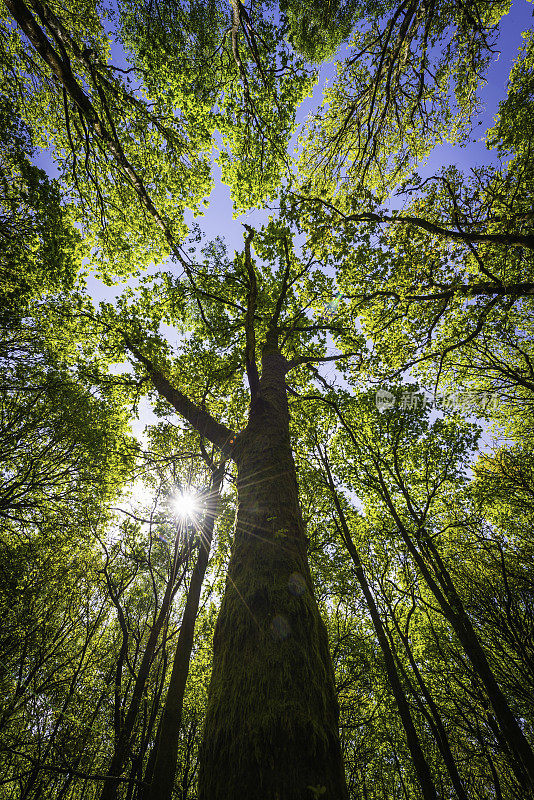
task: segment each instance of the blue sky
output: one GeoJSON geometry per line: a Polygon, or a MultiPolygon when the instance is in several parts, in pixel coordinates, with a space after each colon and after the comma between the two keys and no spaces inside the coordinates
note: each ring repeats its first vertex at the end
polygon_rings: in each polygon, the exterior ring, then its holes
{"type": "MultiPolygon", "coordinates": [[[[514,0],[510,12],[501,22],[497,47],[501,52],[490,65],[487,75],[487,82],[481,93],[482,111],[475,123],[472,137],[468,147],[441,145],[432,152],[425,167],[420,170],[421,174],[431,175],[444,165],[454,164],[463,171],[475,165],[495,163],[495,153],[487,150],[483,141],[486,130],[493,125],[500,101],[505,97],[510,70],[523,43],[522,32],[532,27],[534,6],[526,0],[514,0]]],[[[240,222],[247,221],[250,225],[261,224],[266,218],[266,213],[256,210],[233,221],[229,188],[220,182],[220,169],[214,164],[215,185],[210,198],[210,205],[204,216],[197,220],[208,237],[224,236],[230,249],[241,249],[243,240],[243,230],[240,222]]],[[[331,82],[336,74],[334,62],[323,66],[312,98],[305,100],[298,111],[297,120],[302,123],[308,114],[319,104],[326,80],[331,82]]]]}
{"type": "MultiPolygon", "coordinates": [[[[443,166],[453,164],[465,172],[475,165],[495,163],[495,153],[487,150],[483,140],[487,129],[492,126],[498,111],[499,101],[505,98],[509,72],[523,42],[522,32],[532,27],[533,17],[533,5],[525,0],[514,0],[510,13],[501,21],[497,47],[500,52],[494,59],[487,72],[487,82],[481,91],[482,111],[475,121],[470,143],[464,147],[444,145],[435,148],[424,167],[418,170],[423,176],[433,174],[443,166]]],[[[208,239],[221,236],[225,239],[230,252],[243,246],[243,221],[258,227],[268,218],[265,210],[254,210],[237,219],[233,219],[229,187],[221,183],[219,166],[213,163],[214,185],[205,215],[195,218],[208,239]]],[[[326,81],[331,82],[335,75],[335,61],[321,67],[319,78],[312,97],[307,99],[299,109],[297,119],[302,124],[309,113],[319,105],[326,81]]],[[[95,302],[106,299],[111,300],[121,292],[121,286],[107,287],[91,276],[88,288],[95,302]]],[[[139,427],[135,425],[137,434],[145,424],[155,420],[145,399],[141,405],[139,427]]],[[[43,151],[36,161],[52,175],[56,173],[48,153],[43,151]]],[[[115,46],[113,52],[113,63],[119,66],[125,66],[124,54],[115,46]]],[[[191,222],[194,217],[190,213],[186,219],[191,222]]]]}
{"type": "MultiPolygon", "coordinates": [[[[484,133],[493,123],[498,110],[499,101],[505,97],[509,72],[523,41],[521,33],[533,25],[533,4],[524,0],[514,0],[510,13],[500,22],[500,34],[497,46],[500,51],[487,72],[487,82],[481,93],[483,110],[475,124],[470,144],[466,147],[443,145],[435,148],[424,167],[419,171],[424,175],[432,174],[444,165],[454,164],[464,171],[477,164],[488,164],[495,161],[495,153],[487,150],[483,142],[484,133]]],[[[232,207],[229,187],[220,182],[220,167],[213,163],[214,185],[210,198],[209,206],[204,215],[196,220],[208,238],[223,236],[231,252],[242,247],[243,239],[243,229],[241,223],[245,221],[252,225],[260,225],[268,218],[265,211],[255,210],[234,220],[232,216],[232,207]]],[[[326,81],[331,82],[335,75],[335,64],[333,60],[321,68],[319,79],[312,97],[305,100],[299,109],[297,119],[301,124],[310,112],[319,104],[326,81]]],[[[50,175],[54,175],[56,171],[48,153],[43,151],[36,160],[50,175]]],[[[109,290],[93,280],[91,285],[97,297],[111,297],[117,291],[109,290]]],[[[119,66],[125,66],[125,59],[121,49],[113,46],[113,63],[119,66]]],[[[192,213],[186,219],[193,220],[192,213]]]]}

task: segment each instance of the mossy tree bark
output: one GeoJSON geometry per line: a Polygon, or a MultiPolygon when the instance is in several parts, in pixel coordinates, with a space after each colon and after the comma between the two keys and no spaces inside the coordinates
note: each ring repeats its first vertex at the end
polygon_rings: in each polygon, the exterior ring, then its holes
{"type": "Polygon", "coordinates": [[[297,480],[290,439],[290,422],[285,375],[294,367],[307,362],[331,361],[333,357],[304,356],[287,361],[278,344],[280,314],[290,286],[291,258],[287,238],[282,238],[286,267],[262,351],[261,378],[257,368],[255,328],[258,288],[250,247],[255,232],[247,226],[243,264],[249,287],[244,325],[246,370],[251,396],[247,426],[238,434],[216,420],[205,408],[192,403],[123,332],[126,348],[144,365],[155,388],[195,430],[219,448],[224,460],[233,459],[237,466],[238,505],[236,527],[225,592],[214,634],[212,672],[200,762],[198,800],[316,800],[348,800],[339,738],[337,700],[326,630],[317,606],[307,555],[305,528],[299,504],[297,480]]]}
{"type": "Polygon", "coordinates": [[[285,376],[288,365],[275,344],[269,340],[263,351],[261,378],[252,399],[248,425],[237,438],[234,454],[238,469],[238,508],[235,534],[225,593],[215,630],[212,672],[199,775],[199,800],[242,800],[245,796],[268,800],[311,800],[318,796],[327,800],[344,800],[347,795],[338,734],[338,708],[326,631],[317,606],[307,557],[305,531],[299,501],[295,467],[291,450],[285,376]]]}

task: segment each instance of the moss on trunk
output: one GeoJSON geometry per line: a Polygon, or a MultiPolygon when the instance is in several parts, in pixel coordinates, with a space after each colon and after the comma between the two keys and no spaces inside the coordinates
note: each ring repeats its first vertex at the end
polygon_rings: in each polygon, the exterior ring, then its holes
{"type": "Polygon", "coordinates": [[[236,459],[238,470],[238,510],[234,543],[229,568],[226,589],[215,632],[213,664],[199,778],[199,800],[312,800],[317,796],[329,800],[343,800],[347,797],[338,736],[338,708],[326,631],[317,607],[306,552],[306,542],[289,435],[289,418],[280,356],[276,353],[264,359],[259,398],[255,398],[247,427],[239,437],[236,459]]]}

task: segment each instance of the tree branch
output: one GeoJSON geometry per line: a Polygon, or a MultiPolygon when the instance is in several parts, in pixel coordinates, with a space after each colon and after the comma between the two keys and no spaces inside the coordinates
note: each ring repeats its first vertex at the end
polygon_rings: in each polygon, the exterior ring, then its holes
{"type": "Polygon", "coordinates": [[[204,409],[197,406],[191,401],[179,390],[173,387],[166,377],[160,372],[150,359],[143,355],[129,340],[126,336],[122,334],[127,348],[138,361],[142,363],[150,377],[155,388],[194,429],[226,454],[230,454],[236,435],[233,431],[217,421],[204,409]]]}
{"type": "Polygon", "coordinates": [[[170,231],[151,200],[142,181],[126,157],[120,144],[107,129],[89,98],[81,88],[72,71],[70,62],[66,55],[62,58],[55,50],[22,0],[6,0],[7,7],[21,28],[53,73],[57,77],[96,135],[107,147],[114,158],[120,166],[145,207],[163,232],[174,253],[175,245],[170,231]]]}
{"type": "Polygon", "coordinates": [[[508,284],[489,282],[483,282],[475,284],[464,284],[448,288],[442,291],[429,294],[410,294],[402,295],[396,290],[378,290],[369,295],[344,295],[350,299],[359,299],[363,304],[379,297],[394,297],[398,302],[405,301],[420,301],[449,300],[455,295],[460,295],[468,297],[491,296],[525,297],[534,295],[534,282],[523,282],[508,284]]]}
{"type": "Polygon", "coordinates": [[[350,358],[356,355],[361,355],[360,353],[352,352],[345,354],[339,354],[325,357],[303,356],[295,357],[288,362],[286,373],[295,367],[303,364],[316,363],[322,363],[341,360],[342,359],[350,358]]]}
{"type": "MultiPolygon", "coordinates": [[[[83,90],[72,71],[71,64],[64,46],[67,42],[58,22],[49,15],[49,24],[61,47],[63,56],[59,55],[25,4],[23,0],[6,0],[6,5],[13,17],[49,68],[62,85],[78,109],[81,117],[109,152],[134,190],[140,201],[163,234],[173,256],[180,262],[196,293],[200,291],[195,283],[190,266],[182,254],[169,226],[158,211],[141,178],[124,153],[122,146],[112,126],[110,133],[90,99],[83,90]]],[[[84,65],[90,69],[91,65],[86,58],[82,58],[84,65]]]]}
{"type": "Polygon", "coordinates": [[[246,346],[245,351],[245,357],[247,376],[252,398],[253,398],[259,393],[259,376],[256,361],[256,344],[254,323],[257,301],[257,282],[255,270],[251,258],[251,244],[254,234],[253,229],[246,225],[247,233],[245,241],[244,263],[247,271],[249,288],[245,321],[246,346]]]}
{"type": "Polygon", "coordinates": [[[404,299],[413,300],[422,300],[447,299],[457,294],[469,297],[484,296],[510,296],[517,297],[534,295],[534,282],[523,282],[505,285],[507,284],[488,282],[482,282],[477,284],[456,286],[442,292],[428,295],[406,295],[404,299]]]}
{"type": "Polygon", "coordinates": [[[285,266],[280,293],[277,300],[275,310],[269,324],[269,330],[273,336],[277,330],[282,307],[287,294],[291,264],[288,244],[286,235],[282,239],[285,259],[285,266]]]}
{"type": "Polygon", "coordinates": [[[448,238],[455,241],[461,241],[467,243],[490,243],[524,247],[534,250],[534,235],[511,234],[486,234],[452,230],[418,217],[408,215],[404,216],[394,216],[378,215],[370,212],[359,215],[344,216],[346,221],[373,221],[381,224],[386,223],[395,223],[413,225],[436,235],[448,238]]]}
{"type": "Polygon", "coordinates": [[[316,202],[320,203],[342,217],[347,222],[374,222],[379,224],[390,223],[413,225],[433,234],[465,243],[489,243],[523,247],[534,250],[534,235],[528,235],[512,233],[504,234],[474,233],[464,231],[454,230],[444,227],[447,223],[433,223],[419,217],[409,215],[397,216],[380,215],[372,212],[367,212],[347,215],[331,203],[316,197],[308,197],[298,196],[302,202],[316,202]]]}

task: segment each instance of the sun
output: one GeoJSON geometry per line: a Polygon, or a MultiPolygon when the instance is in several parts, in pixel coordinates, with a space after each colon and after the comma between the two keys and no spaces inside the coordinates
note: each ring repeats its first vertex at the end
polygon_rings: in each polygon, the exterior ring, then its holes
{"type": "Polygon", "coordinates": [[[173,507],[175,512],[179,518],[184,519],[191,518],[197,509],[197,498],[191,491],[185,491],[176,495],[173,501],[173,507]]]}

